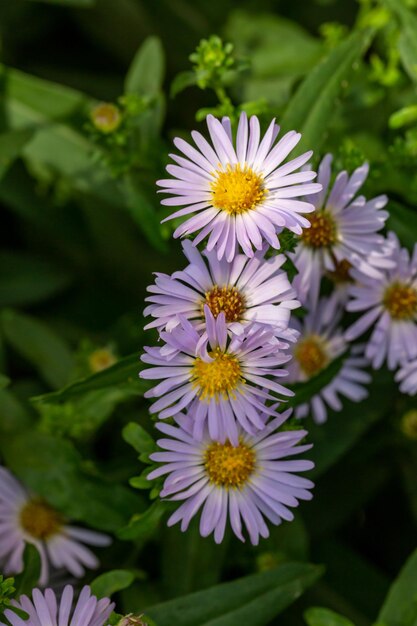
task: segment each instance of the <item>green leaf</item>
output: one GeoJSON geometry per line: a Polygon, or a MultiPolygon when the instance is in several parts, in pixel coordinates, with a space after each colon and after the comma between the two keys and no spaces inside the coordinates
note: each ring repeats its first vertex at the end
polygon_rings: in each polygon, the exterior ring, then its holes
{"type": "Polygon", "coordinates": [[[48,326],[36,319],[11,310],[4,310],[1,316],[3,331],[6,339],[13,347],[19,353],[30,362],[51,387],[60,387],[66,383],[73,365],[72,355],[65,342],[52,331],[48,326]]]}
{"type": "Polygon", "coordinates": [[[413,124],[417,121],[417,105],[410,105],[402,108],[392,114],[389,118],[389,127],[395,129],[401,128],[408,125],[413,124]]]}
{"type": "Polygon", "coordinates": [[[377,622],[386,626],[415,626],[417,623],[417,594],[416,590],[417,572],[417,550],[415,550],[406,562],[390,589],[378,616],[377,622]]]}
{"type": "Polygon", "coordinates": [[[417,18],[415,14],[406,7],[402,0],[383,0],[386,5],[400,21],[402,29],[398,44],[398,48],[403,65],[410,78],[417,83],[417,18]]]}
{"type": "Polygon", "coordinates": [[[397,202],[391,201],[389,205],[389,217],[387,223],[387,228],[394,231],[398,236],[402,243],[411,250],[414,248],[414,245],[417,238],[417,209],[405,206],[397,202]]]}
{"type": "Polygon", "coordinates": [[[369,46],[372,38],[371,31],[359,31],[354,33],[332,50],[328,56],[315,67],[301,85],[289,103],[281,122],[283,130],[296,130],[302,133],[302,139],[294,153],[299,153],[308,148],[319,150],[325,138],[327,129],[342,89],[342,85],[348,78],[354,66],[361,58],[369,46]]]}
{"type": "Polygon", "coordinates": [[[27,254],[15,253],[11,251],[2,251],[0,255],[0,306],[19,306],[37,303],[57,294],[69,286],[72,278],[68,272],[39,258],[27,254]]]}
{"type": "Polygon", "coordinates": [[[200,535],[199,522],[195,517],[191,522],[186,532],[182,532],[179,524],[172,527],[165,525],[160,534],[159,544],[161,548],[161,567],[164,592],[168,598],[173,598],[212,586],[219,583],[228,553],[230,533],[227,532],[222,542],[217,544],[200,535]],[[181,568],[178,568],[178,563],[181,563],[181,568]]]}
{"type": "Polygon", "coordinates": [[[150,454],[155,451],[156,447],[155,441],[147,431],[141,426],[133,422],[131,422],[125,426],[122,431],[122,435],[125,441],[131,445],[138,453],[150,454]]]}
{"type": "Polygon", "coordinates": [[[24,552],[23,561],[24,565],[22,573],[15,577],[15,581],[16,597],[19,597],[24,594],[30,594],[33,588],[38,586],[38,584],[41,572],[41,560],[40,555],[37,549],[34,545],[27,543],[24,552]]]}
{"type": "Polygon", "coordinates": [[[7,465],[13,473],[17,475],[27,487],[73,520],[81,520],[94,527],[106,531],[115,531],[126,524],[134,513],[144,507],[141,498],[122,485],[105,480],[96,470],[94,476],[87,474],[84,468],[84,462],[78,451],[69,441],[27,429],[24,433],[10,438],[0,438],[0,448],[7,465]]]}
{"type": "Polygon", "coordinates": [[[15,159],[19,157],[24,147],[32,138],[36,129],[34,128],[25,128],[27,129],[11,130],[0,135],[0,179],[1,179],[15,159]]]}
{"type": "Polygon", "coordinates": [[[158,37],[152,36],[147,38],[137,52],[129,68],[125,81],[125,92],[140,95],[156,96],[161,91],[165,70],[165,62],[164,53],[161,42],[158,37]]]}
{"type": "Polygon", "coordinates": [[[19,102],[23,111],[32,112],[31,116],[32,122],[47,122],[53,119],[68,117],[85,106],[87,99],[85,95],[73,89],[35,77],[15,69],[0,65],[0,71],[3,75],[5,95],[8,101],[15,100],[19,102]]]}
{"type": "Polygon", "coordinates": [[[104,389],[110,387],[125,388],[132,389],[132,394],[142,395],[148,387],[147,383],[139,378],[139,372],[141,367],[138,354],[134,354],[118,360],[115,364],[101,371],[71,384],[58,391],[33,398],[34,403],[44,402],[49,403],[64,402],[78,397],[89,392],[104,389]]]}
{"type": "Polygon", "coordinates": [[[161,232],[160,219],[154,207],[140,188],[139,183],[131,177],[127,177],[125,180],[124,190],[126,199],[126,206],[133,219],[152,245],[161,252],[167,252],[167,243],[162,239],[161,232]]]}
{"type": "Polygon", "coordinates": [[[289,398],[285,405],[287,407],[297,406],[307,402],[324,387],[329,384],[338,373],[343,365],[346,356],[346,352],[330,363],[327,367],[305,383],[296,383],[287,386],[296,394],[293,397],[289,398]]]}
{"type": "Polygon", "coordinates": [[[345,400],[343,408],[340,412],[329,412],[328,420],[325,425],[315,424],[311,419],[307,427],[309,433],[308,438],[313,447],[307,456],[315,462],[315,467],[309,475],[316,477],[328,469],[355,444],[358,440],[377,420],[381,419],[390,408],[386,398],[395,397],[395,385],[390,374],[385,372],[369,385],[369,396],[361,402],[359,411],[355,403],[345,400]]]}
{"type": "Polygon", "coordinates": [[[117,569],[110,571],[103,574],[94,579],[91,584],[91,593],[99,598],[110,597],[115,593],[128,587],[132,584],[135,578],[134,574],[130,571],[121,569],[117,569]]]}
{"type": "Polygon", "coordinates": [[[99,390],[89,392],[76,397],[72,400],[61,404],[41,402],[36,405],[41,417],[39,428],[45,432],[64,437],[68,436],[77,440],[85,440],[91,438],[104,422],[110,418],[118,404],[136,394],[128,388],[107,387],[99,390]]]}
{"type": "Polygon", "coordinates": [[[0,389],[0,432],[2,437],[18,432],[30,425],[30,419],[25,407],[19,401],[16,397],[10,390],[0,389]]]}
{"type": "Polygon", "coordinates": [[[140,540],[144,541],[150,538],[155,533],[158,528],[160,521],[166,512],[167,508],[164,502],[157,500],[144,512],[133,516],[128,525],[120,529],[117,534],[120,539],[127,540],[140,540]]]}
{"type": "Polygon", "coordinates": [[[316,607],[311,607],[304,613],[304,617],[308,625],[309,626],[354,626],[353,622],[339,614],[326,608],[316,607]]]}
{"type": "Polygon", "coordinates": [[[400,36],[398,47],[403,65],[409,76],[413,81],[417,83],[417,43],[416,38],[417,34],[412,35],[408,32],[403,32],[400,36]]]}
{"type": "Polygon", "coordinates": [[[296,600],[311,585],[319,578],[323,571],[321,567],[308,564],[288,563],[270,571],[256,574],[175,599],[146,609],[146,613],[160,626],[170,626],[174,623],[184,626],[235,626],[239,624],[249,624],[253,626],[262,626],[267,624],[277,615],[296,600]]]}
{"type": "MultiPolygon", "coordinates": [[[[248,12],[239,10],[233,12],[226,26],[226,36],[235,43],[236,54],[250,58],[250,75],[247,81],[250,85],[253,75],[257,80],[287,77],[293,79],[304,75],[312,69],[322,54],[323,48],[322,42],[312,36],[296,22],[277,15],[248,12]]],[[[258,92],[257,97],[265,93],[258,92]]]]}

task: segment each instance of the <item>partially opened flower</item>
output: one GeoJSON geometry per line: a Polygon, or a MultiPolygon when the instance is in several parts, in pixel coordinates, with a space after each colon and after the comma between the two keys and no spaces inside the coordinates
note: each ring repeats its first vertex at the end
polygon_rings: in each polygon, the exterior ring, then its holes
{"type": "MultiPolygon", "coordinates": [[[[63,591],[62,596],[59,601],[52,589],[46,589],[43,593],[38,589],[32,589],[32,599],[25,595],[21,596],[18,601],[12,601],[14,606],[28,614],[28,619],[23,619],[11,609],[6,609],[3,613],[12,626],[105,626],[115,605],[107,598],[99,599],[92,594],[89,586],[84,586],[78,598],[74,603],[74,588],[68,584],[63,591]]],[[[1,622],[0,626],[9,626],[1,622]]]]}
{"type": "Polygon", "coordinates": [[[365,355],[371,361],[374,368],[380,368],[386,359],[389,369],[393,369],[402,364],[417,357],[417,243],[411,258],[408,251],[401,247],[396,235],[391,232],[388,237],[392,250],[393,267],[384,271],[379,278],[371,277],[357,271],[351,272],[358,283],[349,288],[351,300],[347,305],[348,311],[364,313],[345,333],[346,338],[350,341],[355,339],[372,327],[371,335],[366,347],[365,355]]]}
{"type": "Polygon", "coordinates": [[[397,373],[395,378],[397,382],[400,382],[400,391],[407,394],[412,395],[417,395],[417,358],[412,361],[406,363],[401,367],[397,373]]]}
{"type": "Polygon", "coordinates": [[[248,257],[253,257],[253,248],[261,250],[265,242],[277,250],[280,246],[277,234],[285,227],[298,234],[310,224],[303,214],[315,210],[310,201],[300,200],[301,196],[318,192],[322,186],[311,182],[317,175],[311,171],[299,171],[300,167],[308,161],[312,153],[308,152],[284,164],[285,160],[300,140],[301,135],[293,131],[288,132],[275,144],[279,129],[273,120],[261,141],[259,119],[254,115],[249,121],[243,112],[240,117],[235,143],[232,136],[230,120],[226,116],[221,122],[211,115],[206,118],[212,145],[198,132],[192,132],[195,147],[178,138],[173,142],[183,156],[169,155],[177,163],[166,166],[173,178],[158,181],[161,191],[169,195],[161,204],[182,207],[166,219],[193,215],[174,231],[174,237],[186,236],[198,232],[192,244],[196,245],[208,236],[207,250],[215,249],[218,259],[225,257],[230,261],[234,258],[238,243],[248,257]]]}
{"type": "Polygon", "coordinates": [[[285,260],[284,254],[265,259],[266,248],[256,253],[252,259],[238,253],[231,262],[224,259],[218,261],[214,251],[210,252],[205,251],[202,255],[188,240],[183,242],[184,252],[190,263],[183,271],[176,272],[171,276],[157,273],[155,283],[147,289],[151,293],[146,299],[150,304],[145,310],[144,315],[151,315],[155,318],[146,328],[156,327],[162,329],[170,330],[179,324],[179,317],[182,316],[191,321],[199,328],[204,327],[204,305],[208,306],[215,319],[223,311],[228,326],[255,321],[273,326],[278,333],[287,330],[291,311],[299,305],[286,273],[281,268],[285,260]]]}
{"type": "MultiPolygon", "coordinates": [[[[167,521],[169,526],[181,521],[181,530],[185,531],[193,517],[202,509],[200,520],[200,532],[203,537],[213,533],[216,543],[222,542],[228,521],[236,536],[243,542],[245,528],[253,545],[259,544],[259,537],[268,537],[269,533],[265,518],[276,526],[283,520],[293,520],[293,514],[290,509],[298,505],[298,500],[310,500],[313,482],[296,474],[309,470],[314,466],[312,462],[304,459],[288,460],[288,457],[298,456],[311,448],[311,444],[298,445],[307,434],[304,430],[276,431],[292,412],[288,411],[274,419],[256,436],[250,435],[238,427],[238,442],[234,448],[229,441],[219,442],[211,437],[205,427],[200,442],[193,438],[193,417],[181,415],[176,417],[178,425],[174,426],[159,422],[156,427],[167,436],[157,442],[162,451],[151,454],[151,459],[162,465],[147,476],[150,480],[167,474],[160,497],[182,503],[167,521]]],[[[265,420],[267,416],[261,415],[261,419],[265,420]]]]}
{"type": "Polygon", "coordinates": [[[355,346],[351,351],[344,338],[342,330],[337,328],[340,318],[340,309],[330,321],[325,314],[328,304],[328,299],[321,299],[316,308],[309,311],[302,321],[295,319],[291,323],[301,332],[298,341],[292,348],[293,357],[287,367],[289,372],[289,381],[294,382],[304,382],[316,376],[339,357],[346,352],[346,357],[340,367],[335,373],[332,379],[316,394],[309,401],[296,406],[294,415],[298,418],[308,417],[309,413],[318,424],[327,421],[328,407],[335,411],[340,411],[343,405],[340,396],[358,402],[364,399],[368,394],[363,385],[370,382],[371,376],[363,370],[370,363],[362,356],[361,349],[355,346]]]}
{"type": "Polygon", "coordinates": [[[0,466],[0,561],[6,574],[19,574],[23,569],[23,555],[26,543],[32,543],[37,549],[41,558],[41,573],[39,584],[46,585],[49,575],[49,565],[58,568],[64,568],[76,577],[83,577],[86,568],[96,568],[99,563],[97,558],[83,543],[98,546],[106,546],[112,541],[104,534],[67,524],[65,517],[42,499],[29,494],[7,469],[0,466]]]}
{"type": "Polygon", "coordinates": [[[245,431],[253,433],[265,426],[258,414],[263,410],[274,415],[273,409],[264,407],[266,400],[276,399],[271,393],[287,396],[294,395],[275,380],[287,374],[286,370],[279,368],[291,358],[280,350],[283,344],[275,337],[272,327],[253,323],[247,325],[241,334],[229,336],[224,312],[215,319],[209,307],[205,304],[206,332],[200,333],[187,320],[181,319],[181,325],[168,332],[161,332],[161,338],[174,352],[167,358],[166,348],[146,347],[142,360],[154,366],[139,373],[142,378],[163,380],[146,394],[146,397],[159,398],[151,407],[151,413],[159,413],[160,419],[172,417],[187,406],[194,419],[194,436],[200,438],[206,420],[211,437],[224,441],[228,439],[235,445],[238,440],[238,422],[245,431]]]}
{"type": "Polygon", "coordinates": [[[378,233],[384,226],[388,213],[382,210],[387,202],[387,197],[383,195],[368,200],[363,196],[355,195],[366,179],[369,167],[366,163],[354,171],[350,178],[346,171],[340,172],[337,176],[333,187],[329,190],[332,156],[328,153],[319,166],[318,181],[322,186],[321,192],[310,195],[305,198],[314,205],[317,210],[309,217],[310,227],[303,232],[295,252],[290,255],[298,271],[294,284],[298,296],[304,303],[308,296],[312,302],[318,297],[321,279],[326,272],[333,272],[353,266],[371,277],[381,276],[377,259],[370,263],[370,255],[380,255],[379,263],[383,265],[386,258],[384,248],[384,238],[378,233]]]}

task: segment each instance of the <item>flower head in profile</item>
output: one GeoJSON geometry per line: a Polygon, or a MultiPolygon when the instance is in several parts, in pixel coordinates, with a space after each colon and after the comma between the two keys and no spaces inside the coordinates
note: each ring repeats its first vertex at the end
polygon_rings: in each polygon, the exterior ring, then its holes
{"type": "Polygon", "coordinates": [[[324,298],[318,302],[317,307],[310,310],[302,321],[295,319],[291,322],[300,333],[298,341],[292,348],[292,359],[288,365],[289,377],[290,382],[304,382],[316,376],[338,358],[346,352],[347,356],[331,381],[307,402],[299,405],[295,408],[295,416],[299,418],[307,417],[311,413],[316,423],[324,423],[327,419],[328,407],[335,411],[339,411],[343,408],[340,396],[345,397],[355,402],[363,400],[368,394],[363,385],[370,382],[371,376],[363,370],[370,363],[361,355],[361,350],[356,346],[349,352],[349,347],[343,336],[343,332],[337,328],[340,318],[340,309],[330,321],[325,314],[328,306],[328,299],[324,298]]]}
{"type": "Polygon", "coordinates": [[[315,209],[310,202],[298,198],[320,191],[321,185],[311,182],[317,175],[311,171],[298,171],[311,157],[311,151],[284,163],[287,157],[299,142],[301,135],[293,131],[288,132],[275,144],[280,128],[272,121],[261,141],[259,119],[254,115],[249,121],[243,112],[239,121],[236,138],[234,142],[229,118],[225,117],[221,122],[211,115],[206,118],[212,144],[196,131],[191,134],[196,147],[179,138],[174,140],[175,146],[183,155],[170,155],[176,164],[167,165],[167,171],[173,178],[157,181],[162,191],[170,196],[161,201],[164,205],[182,207],[166,219],[172,219],[188,216],[184,223],[175,230],[174,237],[186,236],[199,232],[192,243],[196,245],[208,237],[207,248],[209,252],[215,248],[219,260],[224,257],[232,262],[239,244],[247,256],[253,257],[253,249],[261,250],[265,242],[277,250],[280,246],[277,235],[286,227],[298,235],[309,226],[309,221],[302,215],[315,209]]]}
{"type": "MultiPolygon", "coordinates": [[[[235,535],[243,542],[245,529],[252,544],[257,545],[260,537],[267,538],[269,533],[265,519],[278,526],[283,520],[293,520],[293,514],[290,509],[298,505],[298,500],[310,500],[313,482],[297,474],[312,469],[313,462],[302,459],[291,460],[287,458],[299,455],[310,449],[311,445],[299,444],[307,433],[303,430],[289,430],[281,432],[276,431],[289,416],[292,411],[286,411],[265,425],[264,429],[256,435],[250,435],[238,426],[238,443],[234,447],[228,440],[220,442],[210,436],[205,426],[200,442],[193,438],[193,417],[182,415],[176,417],[177,426],[158,422],[157,427],[166,437],[157,442],[162,451],[153,453],[150,458],[162,465],[147,476],[150,480],[167,474],[160,497],[183,502],[167,521],[169,526],[181,521],[181,531],[186,530],[191,520],[201,509],[200,532],[204,537],[214,533],[215,543],[221,543],[228,522],[235,535]]],[[[268,416],[260,415],[261,419],[266,420],[268,416]]]]}
{"type": "Polygon", "coordinates": [[[396,235],[392,232],[387,236],[392,252],[393,267],[387,269],[377,278],[368,276],[358,271],[351,272],[358,283],[349,288],[351,299],[346,309],[353,312],[362,312],[361,317],[344,333],[348,341],[354,340],[372,327],[371,335],[366,347],[365,356],[371,361],[374,368],[379,369],[386,359],[389,369],[393,369],[417,357],[417,243],[412,256],[406,249],[401,247],[396,235]]]}
{"type": "Polygon", "coordinates": [[[23,569],[23,555],[26,543],[34,544],[41,557],[41,574],[39,582],[42,586],[47,584],[50,564],[55,568],[64,568],[76,577],[83,577],[86,568],[96,568],[99,563],[95,555],[83,543],[98,546],[107,546],[111,541],[109,537],[101,533],[69,525],[61,514],[42,499],[29,494],[7,469],[0,467],[0,561],[6,574],[19,574],[23,569]]]}
{"type": "Polygon", "coordinates": [[[146,347],[141,360],[153,366],[140,372],[141,378],[163,381],[146,393],[146,397],[159,398],[151,407],[151,413],[158,413],[162,419],[174,416],[188,406],[189,413],[194,419],[194,436],[200,439],[206,422],[211,437],[224,441],[228,438],[235,446],[238,441],[238,422],[245,431],[252,433],[264,427],[264,422],[260,419],[259,412],[264,411],[274,415],[273,409],[264,407],[266,400],[276,399],[270,392],[284,396],[294,395],[275,380],[287,375],[287,371],[279,367],[291,358],[280,349],[289,347],[275,337],[272,327],[254,323],[248,324],[240,334],[229,336],[224,312],[214,317],[209,307],[205,304],[206,332],[201,333],[187,320],[181,318],[181,324],[169,332],[161,332],[161,339],[167,344],[159,348],[146,347]],[[166,347],[173,350],[168,359],[166,347]]]}
{"type": "Polygon", "coordinates": [[[224,258],[219,262],[214,251],[201,253],[188,240],[183,242],[184,253],[189,261],[189,265],[182,271],[175,272],[173,275],[157,274],[155,284],[147,288],[151,295],[145,299],[151,304],[145,309],[144,315],[151,315],[155,318],[146,328],[156,327],[170,331],[179,324],[180,315],[189,320],[199,328],[205,326],[204,305],[208,306],[215,319],[223,312],[228,326],[248,323],[252,321],[272,325],[279,334],[288,328],[291,311],[299,305],[285,271],[280,269],[285,261],[284,255],[277,255],[265,260],[266,249],[259,251],[250,259],[238,253],[230,263],[224,258]]]}
{"type": "Polygon", "coordinates": [[[303,231],[295,252],[290,255],[298,271],[294,284],[299,298],[304,302],[309,298],[313,301],[318,297],[321,279],[325,273],[334,273],[345,274],[351,265],[372,278],[382,275],[378,265],[384,266],[386,259],[383,236],[377,233],[383,228],[389,213],[381,209],[387,204],[387,197],[383,195],[368,200],[363,196],[355,195],[366,179],[369,168],[366,163],[355,170],[351,176],[345,171],[338,173],[332,189],[330,185],[332,156],[328,153],[319,165],[318,181],[322,186],[322,191],[306,197],[313,204],[316,210],[309,218],[310,228],[303,231]]]}
{"type": "MultiPolygon", "coordinates": [[[[6,609],[4,615],[12,626],[105,626],[115,605],[107,598],[99,599],[91,594],[90,587],[84,586],[77,600],[74,603],[74,588],[68,584],[64,589],[60,600],[58,600],[53,590],[49,588],[42,592],[38,589],[33,589],[31,599],[23,594],[18,601],[12,601],[15,607],[28,614],[28,619],[24,620],[12,609],[6,609]]],[[[8,626],[1,622],[0,622],[0,626],[8,626]]]]}

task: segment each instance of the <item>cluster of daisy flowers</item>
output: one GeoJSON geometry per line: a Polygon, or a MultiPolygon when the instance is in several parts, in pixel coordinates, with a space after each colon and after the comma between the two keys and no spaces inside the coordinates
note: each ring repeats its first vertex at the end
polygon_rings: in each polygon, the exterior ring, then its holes
{"type": "Polygon", "coordinates": [[[155,283],[148,288],[146,315],[152,319],[145,327],[158,329],[160,344],[144,348],[142,378],[159,381],[146,395],[153,400],[150,411],[158,416],[156,427],[165,436],[157,441],[160,450],[150,457],[158,466],[147,475],[150,481],[164,476],[161,498],[179,503],[167,524],[180,523],[184,532],[194,516],[199,515],[201,536],[214,535],[215,542],[222,542],[227,524],[242,542],[246,533],[254,545],[269,533],[266,521],[276,525],[293,518],[292,508],[311,497],[312,481],[298,474],[314,466],[302,456],[310,447],[297,419],[310,416],[318,423],[326,422],[329,410],[341,411],[344,398],[357,403],[367,397],[372,368],[378,368],[386,361],[390,369],[399,368],[397,376],[403,392],[417,393],[417,246],[411,259],[392,232],[384,237],[387,198],[383,195],[367,200],[359,191],[369,174],[366,163],[349,175],[346,171],[332,173],[332,155],[325,155],[316,174],[309,165],[312,152],[289,158],[302,136],[293,130],[280,137],[279,128],[273,120],[262,138],[258,119],[241,114],[235,135],[229,119],[206,118],[210,141],[194,130],[191,144],[179,138],[173,141],[180,154],[170,154],[173,163],[166,167],[171,177],[157,182],[164,197],[162,204],[178,208],[167,220],[176,219],[175,237],[184,238],[182,246],[188,265],[170,275],[156,273],[155,283]],[[294,395],[287,385],[306,382],[327,370],[322,388],[305,402],[292,398],[295,409],[289,425],[290,410],[285,410],[285,402],[294,395]],[[296,235],[297,244],[293,252],[280,253],[280,235],[287,229],[296,235]],[[297,271],[292,285],[283,266],[290,262],[297,271]],[[350,326],[343,315],[347,312],[363,312],[350,326]]]}
{"type": "Polygon", "coordinates": [[[147,327],[159,330],[160,345],[146,348],[142,360],[151,367],[141,370],[141,378],[160,381],[146,395],[154,400],[150,410],[158,416],[157,428],[165,436],[157,441],[160,450],[150,457],[159,466],[148,475],[149,480],[165,476],[161,497],[180,504],[168,520],[169,525],[180,522],[182,530],[186,530],[192,518],[200,512],[200,532],[203,537],[212,534],[217,543],[222,541],[227,525],[242,542],[247,534],[254,545],[269,533],[266,521],[276,525],[293,518],[292,508],[311,497],[312,481],[298,474],[313,468],[313,463],[301,457],[311,446],[303,441],[308,433],[300,427],[285,428],[292,410],[281,410],[280,403],[294,394],[285,385],[292,347],[299,332],[290,326],[291,313],[301,305],[284,269],[285,255],[270,252],[280,249],[279,234],[286,228],[299,235],[310,225],[306,215],[314,211],[313,203],[302,197],[321,191],[321,185],[313,182],[317,173],[303,168],[311,157],[311,151],[290,160],[286,159],[300,140],[300,134],[292,131],[279,138],[279,128],[273,120],[262,138],[258,119],[241,114],[234,141],[230,119],[218,120],[209,115],[207,121],[211,144],[198,132],[192,132],[193,146],[179,138],[174,142],[181,155],[170,155],[175,164],[166,166],[171,178],[157,182],[162,192],[168,194],[162,204],[181,207],[167,219],[187,217],[175,231],[174,237],[185,237],[183,251],[188,263],[185,268],[170,275],[156,274],[155,283],[149,287],[148,306],[144,313],[152,318],[147,327]],[[196,246],[204,242],[202,251],[196,246]]]}

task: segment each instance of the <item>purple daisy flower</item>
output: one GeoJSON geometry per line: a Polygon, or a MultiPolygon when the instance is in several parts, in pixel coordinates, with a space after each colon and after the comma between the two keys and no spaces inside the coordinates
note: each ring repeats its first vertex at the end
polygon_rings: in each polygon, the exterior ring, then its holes
{"type": "MultiPolygon", "coordinates": [[[[340,309],[331,320],[325,314],[329,301],[323,297],[319,302],[316,308],[310,310],[302,320],[294,319],[292,323],[300,333],[298,341],[292,348],[292,359],[288,365],[289,377],[290,382],[305,382],[318,374],[349,349],[341,330],[337,328],[340,318],[340,309]]],[[[339,371],[335,374],[334,378],[306,403],[299,405],[295,408],[295,417],[303,418],[311,414],[316,423],[324,423],[327,419],[327,406],[335,411],[339,411],[343,408],[339,396],[343,396],[355,402],[363,400],[369,394],[363,386],[371,381],[371,376],[362,369],[370,364],[362,355],[362,347],[355,346],[344,361],[339,371]]]]}
{"type": "Polygon", "coordinates": [[[370,277],[356,270],[351,273],[358,282],[349,288],[351,300],[347,305],[347,310],[354,312],[365,312],[344,334],[349,342],[355,339],[364,333],[374,325],[369,341],[366,346],[365,356],[372,362],[372,366],[378,370],[386,359],[389,369],[394,369],[398,366],[417,357],[417,243],[411,258],[408,251],[400,246],[397,236],[392,232],[387,236],[392,252],[393,267],[384,271],[379,278],[370,277]]]}
{"type": "MultiPolygon", "coordinates": [[[[13,606],[27,613],[29,617],[27,620],[23,619],[11,609],[6,609],[3,613],[12,626],[105,626],[115,605],[107,598],[97,599],[91,592],[90,587],[84,586],[77,600],[74,605],[74,588],[68,584],[64,589],[60,601],[57,601],[56,595],[52,589],[47,589],[42,593],[39,589],[33,589],[31,599],[25,595],[20,596],[19,601],[12,601],[13,606]]],[[[1,622],[0,622],[0,626],[8,626],[1,622]]]]}
{"type": "Polygon", "coordinates": [[[350,178],[346,171],[339,172],[333,186],[329,191],[332,155],[328,154],[323,159],[318,170],[318,181],[322,186],[322,191],[306,197],[313,204],[316,210],[309,218],[311,226],[303,232],[295,252],[290,255],[299,273],[294,280],[294,286],[301,301],[306,302],[308,295],[313,303],[318,299],[321,278],[324,274],[338,272],[341,266],[343,273],[350,265],[373,277],[382,275],[377,265],[384,264],[384,237],[377,232],[383,228],[389,213],[382,210],[388,200],[384,194],[367,201],[364,196],[354,196],[367,177],[369,168],[366,163],[354,171],[350,178]],[[371,253],[374,261],[369,262],[371,253]]]}
{"type": "Polygon", "coordinates": [[[204,305],[208,305],[215,319],[223,311],[228,326],[238,328],[239,324],[253,321],[271,325],[280,333],[288,328],[291,311],[301,305],[295,298],[295,293],[288,279],[286,272],[280,269],[286,259],[282,254],[265,260],[266,248],[256,253],[252,259],[239,254],[230,262],[225,259],[218,261],[215,252],[204,251],[203,256],[188,240],[183,242],[184,253],[190,263],[183,271],[176,272],[171,276],[164,274],[157,274],[155,284],[147,288],[151,295],[145,299],[151,303],[144,311],[145,316],[152,315],[155,319],[145,327],[170,330],[179,324],[179,315],[189,320],[201,328],[205,325],[204,305]]]}
{"type": "Polygon", "coordinates": [[[6,574],[19,574],[23,569],[23,555],[26,543],[32,543],[37,549],[41,558],[41,573],[39,584],[43,586],[47,583],[49,575],[49,564],[56,568],[64,568],[77,577],[83,577],[86,568],[96,568],[99,563],[96,557],[83,543],[98,546],[108,546],[112,540],[107,536],[94,531],[68,525],[62,515],[43,500],[29,494],[7,469],[0,467],[0,561],[6,574]]]}
{"type": "Polygon", "coordinates": [[[172,417],[187,406],[194,419],[194,437],[201,438],[206,420],[211,438],[223,440],[228,439],[236,446],[238,439],[237,421],[245,431],[252,433],[263,428],[265,423],[259,418],[259,411],[265,411],[271,415],[275,414],[273,408],[265,408],[265,400],[276,399],[270,392],[290,397],[293,393],[274,380],[287,375],[287,371],[278,367],[291,358],[280,350],[287,346],[276,338],[272,327],[255,323],[249,323],[241,334],[229,336],[224,312],[215,319],[209,307],[205,304],[206,332],[201,334],[189,321],[181,318],[181,324],[169,332],[161,332],[161,338],[167,345],[161,348],[147,347],[141,360],[154,366],[141,372],[140,377],[147,379],[163,379],[160,383],[146,393],[146,397],[159,398],[151,407],[151,413],[158,413],[161,419],[172,417]],[[175,352],[167,358],[166,346],[175,352]]]}
{"type": "Polygon", "coordinates": [[[401,383],[400,386],[400,391],[407,394],[412,395],[417,395],[417,359],[416,359],[407,363],[400,368],[395,377],[396,381],[401,383]]]}
{"type": "Polygon", "coordinates": [[[204,428],[201,440],[197,441],[193,438],[194,421],[190,416],[180,415],[176,417],[177,427],[159,422],[156,427],[168,437],[157,442],[162,451],[151,454],[151,460],[163,464],[147,476],[149,480],[168,474],[160,497],[183,502],[167,521],[169,526],[181,521],[181,530],[185,532],[191,520],[203,506],[200,521],[200,533],[204,537],[214,533],[215,543],[221,543],[228,519],[235,535],[243,542],[242,525],[246,527],[252,544],[257,545],[260,537],[268,537],[269,533],[265,518],[277,526],[283,520],[292,520],[294,516],[288,507],[296,507],[299,500],[308,500],[312,498],[310,490],[314,485],[311,481],[296,474],[312,469],[314,464],[307,460],[288,460],[287,457],[301,454],[311,448],[311,444],[298,445],[308,432],[301,430],[275,431],[290,416],[291,409],[273,419],[254,437],[238,427],[238,443],[234,447],[228,440],[220,442],[210,436],[208,429],[204,428]]]}
{"type": "Polygon", "coordinates": [[[273,120],[261,141],[259,120],[255,115],[248,121],[246,114],[242,112],[238,125],[235,148],[229,118],[225,117],[221,122],[211,115],[207,116],[207,123],[212,145],[197,131],[191,132],[196,148],[178,137],[173,142],[183,156],[169,155],[176,163],[167,166],[167,171],[174,178],[157,181],[161,191],[171,196],[161,201],[165,205],[182,207],[166,219],[172,219],[195,214],[175,230],[174,237],[186,236],[200,231],[194,240],[194,246],[208,236],[207,250],[216,249],[218,260],[225,256],[230,262],[235,257],[237,243],[248,257],[253,257],[253,248],[261,250],[265,241],[276,250],[280,245],[276,234],[287,228],[299,235],[309,222],[302,214],[315,210],[310,202],[298,198],[320,191],[321,185],[309,182],[317,176],[313,171],[296,171],[310,159],[312,152],[308,152],[284,164],[285,159],[299,142],[301,135],[293,131],[288,132],[275,144],[279,129],[273,120]]]}

